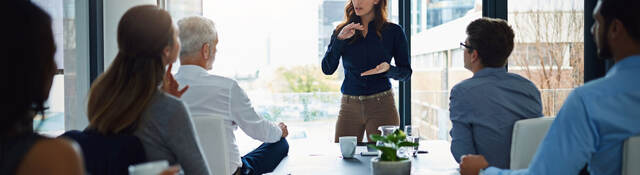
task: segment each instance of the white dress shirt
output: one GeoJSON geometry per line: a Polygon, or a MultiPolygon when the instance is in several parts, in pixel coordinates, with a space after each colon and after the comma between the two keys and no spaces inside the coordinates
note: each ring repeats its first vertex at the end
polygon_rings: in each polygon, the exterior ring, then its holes
{"type": "Polygon", "coordinates": [[[240,88],[235,80],[215,75],[209,74],[203,67],[192,65],[181,65],[175,77],[175,78],[181,86],[189,85],[189,89],[182,95],[181,99],[187,104],[192,116],[222,116],[225,120],[227,138],[229,139],[229,156],[231,160],[229,166],[232,171],[242,166],[241,158],[233,131],[239,127],[249,136],[257,140],[264,142],[271,143],[279,141],[282,135],[282,130],[275,124],[268,121],[257,114],[251,104],[249,99],[244,91],[240,88]]]}

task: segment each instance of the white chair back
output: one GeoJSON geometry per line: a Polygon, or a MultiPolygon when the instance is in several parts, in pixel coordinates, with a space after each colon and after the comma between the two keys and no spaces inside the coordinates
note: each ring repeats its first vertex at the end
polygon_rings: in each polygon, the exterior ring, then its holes
{"type": "Polygon", "coordinates": [[[229,163],[230,162],[229,153],[228,143],[229,141],[227,137],[224,123],[224,119],[222,117],[208,116],[198,116],[194,115],[193,118],[199,139],[210,169],[210,172],[215,175],[228,175],[232,174],[236,170],[230,170],[229,163]]]}
{"type": "Polygon", "coordinates": [[[640,174],[640,166],[636,166],[640,163],[640,135],[632,137],[631,137],[624,142],[623,150],[622,171],[622,175],[636,175],[640,174]]]}
{"type": "Polygon", "coordinates": [[[513,130],[510,159],[510,169],[522,169],[527,168],[534,155],[538,149],[539,145],[546,135],[548,130],[552,123],[555,117],[540,117],[542,118],[537,118],[521,120],[517,121],[514,125],[513,130]]]}

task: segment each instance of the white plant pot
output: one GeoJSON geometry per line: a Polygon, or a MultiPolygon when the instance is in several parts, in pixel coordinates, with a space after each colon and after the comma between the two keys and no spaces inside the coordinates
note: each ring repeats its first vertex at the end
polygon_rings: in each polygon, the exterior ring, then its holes
{"type": "Polygon", "coordinates": [[[375,175],[409,175],[411,171],[411,160],[407,159],[408,160],[396,161],[380,161],[378,157],[371,159],[372,174],[375,175]]]}

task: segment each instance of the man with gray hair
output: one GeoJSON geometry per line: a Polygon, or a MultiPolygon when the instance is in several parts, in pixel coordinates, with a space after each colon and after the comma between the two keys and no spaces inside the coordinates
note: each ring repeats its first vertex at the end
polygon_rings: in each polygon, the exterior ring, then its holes
{"type": "MultiPolygon", "coordinates": [[[[195,16],[181,19],[178,23],[180,33],[179,38],[182,45],[180,56],[181,65],[175,77],[179,84],[189,84],[190,88],[181,98],[188,106],[192,116],[218,116],[223,117],[229,151],[230,162],[220,162],[228,165],[235,174],[261,174],[273,171],[288,152],[289,146],[285,138],[288,134],[287,126],[283,123],[273,124],[257,114],[253,108],[247,96],[235,80],[211,74],[206,71],[211,70],[217,49],[218,37],[213,21],[204,17],[195,16]],[[241,157],[235,139],[234,131],[239,127],[249,136],[264,143],[251,152],[241,157]]],[[[218,139],[216,138],[202,138],[206,139],[218,139]]],[[[208,161],[217,161],[209,159],[208,161]]],[[[208,148],[203,147],[206,151],[208,148]]]]}

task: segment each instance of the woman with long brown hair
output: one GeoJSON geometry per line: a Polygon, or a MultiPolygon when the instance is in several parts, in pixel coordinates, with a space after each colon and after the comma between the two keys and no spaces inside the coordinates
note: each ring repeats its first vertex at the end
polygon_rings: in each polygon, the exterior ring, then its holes
{"type": "Polygon", "coordinates": [[[390,23],[387,19],[387,0],[348,0],[345,9],[345,20],[337,26],[332,35],[330,43],[322,61],[322,69],[325,74],[329,75],[335,72],[342,57],[345,76],[341,89],[343,94],[341,107],[336,124],[335,143],[340,136],[358,136],[358,141],[362,141],[364,130],[368,134],[378,134],[377,127],[383,125],[399,125],[399,118],[391,89],[389,78],[402,81],[410,79],[412,71],[410,65],[409,60],[407,39],[402,28],[396,24],[390,23]],[[389,64],[393,58],[395,62],[395,67],[389,64]]]}
{"type": "Polygon", "coordinates": [[[89,95],[88,110],[89,125],[87,130],[92,130],[104,135],[117,134],[133,134],[139,138],[144,148],[148,161],[161,160],[168,160],[170,164],[180,164],[184,170],[186,174],[210,174],[196,136],[194,127],[189,112],[184,103],[175,97],[179,97],[186,89],[178,91],[177,84],[170,73],[171,66],[165,71],[165,66],[174,63],[180,50],[180,44],[177,38],[178,32],[171,19],[169,13],[155,6],[145,5],[131,8],[123,16],[118,25],[118,39],[119,52],[108,70],[97,78],[93,84],[89,95]]]}

